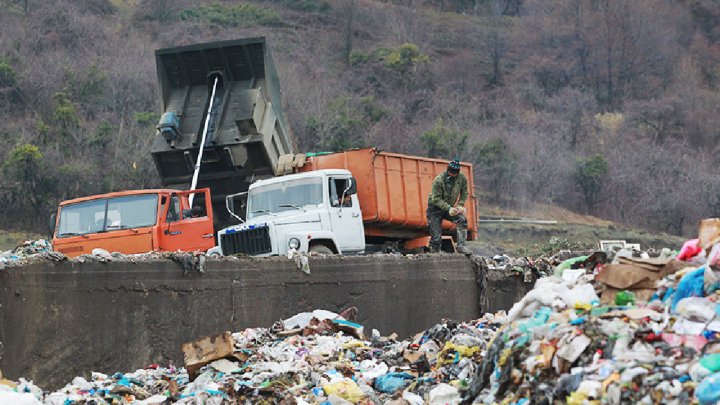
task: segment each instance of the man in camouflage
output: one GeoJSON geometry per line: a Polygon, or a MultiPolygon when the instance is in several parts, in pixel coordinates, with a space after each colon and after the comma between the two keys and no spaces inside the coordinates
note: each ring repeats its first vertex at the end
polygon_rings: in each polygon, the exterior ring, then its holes
{"type": "Polygon", "coordinates": [[[434,179],[428,201],[427,215],[429,231],[431,237],[430,244],[430,251],[434,253],[440,251],[442,236],[442,223],[443,219],[454,222],[457,228],[457,251],[461,253],[468,253],[465,243],[467,238],[467,220],[465,216],[466,210],[464,206],[468,196],[467,178],[460,171],[460,163],[457,158],[450,162],[446,171],[440,174],[434,179]]]}

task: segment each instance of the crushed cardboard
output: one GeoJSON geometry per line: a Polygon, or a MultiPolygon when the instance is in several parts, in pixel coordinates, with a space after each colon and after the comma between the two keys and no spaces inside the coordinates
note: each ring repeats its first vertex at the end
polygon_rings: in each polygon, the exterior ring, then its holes
{"type": "Polygon", "coordinates": [[[720,241],[720,218],[709,218],[703,220],[700,222],[698,239],[699,239],[699,246],[704,249],[708,249],[720,241]]]}
{"type": "Polygon", "coordinates": [[[655,282],[666,276],[674,273],[683,268],[690,266],[688,263],[675,260],[665,260],[663,265],[663,260],[659,260],[655,259],[656,264],[651,264],[649,259],[632,259],[625,262],[633,264],[610,264],[605,266],[596,276],[596,280],[612,288],[621,290],[628,289],[632,290],[655,289],[655,282]]]}

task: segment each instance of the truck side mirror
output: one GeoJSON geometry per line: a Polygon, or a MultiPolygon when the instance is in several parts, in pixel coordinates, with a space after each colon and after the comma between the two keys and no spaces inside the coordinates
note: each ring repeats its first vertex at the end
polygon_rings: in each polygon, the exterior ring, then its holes
{"type": "Polygon", "coordinates": [[[56,213],[54,213],[49,216],[48,229],[49,235],[49,239],[52,239],[55,232],[56,220],[56,213]]]}
{"type": "Polygon", "coordinates": [[[343,194],[348,195],[352,195],[357,193],[357,189],[356,180],[354,177],[350,177],[347,182],[347,186],[343,193],[343,194]]]}

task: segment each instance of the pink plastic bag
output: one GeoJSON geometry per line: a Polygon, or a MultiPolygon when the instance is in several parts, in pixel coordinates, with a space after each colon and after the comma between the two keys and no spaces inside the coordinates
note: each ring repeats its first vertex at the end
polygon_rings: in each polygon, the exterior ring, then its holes
{"type": "Polygon", "coordinates": [[[699,245],[699,239],[693,239],[686,241],[683,245],[677,258],[679,260],[687,261],[691,259],[700,253],[702,249],[699,245]]]}

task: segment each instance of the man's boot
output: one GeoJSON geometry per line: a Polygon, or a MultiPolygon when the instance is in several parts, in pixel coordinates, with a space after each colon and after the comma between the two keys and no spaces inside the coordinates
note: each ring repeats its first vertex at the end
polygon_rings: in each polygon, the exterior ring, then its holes
{"type": "Polygon", "coordinates": [[[467,230],[465,229],[460,229],[458,226],[457,233],[457,237],[456,252],[464,254],[468,254],[472,253],[470,251],[465,245],[467,237],[467,230]]]}

